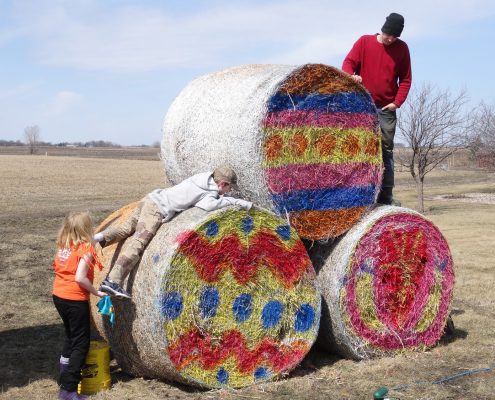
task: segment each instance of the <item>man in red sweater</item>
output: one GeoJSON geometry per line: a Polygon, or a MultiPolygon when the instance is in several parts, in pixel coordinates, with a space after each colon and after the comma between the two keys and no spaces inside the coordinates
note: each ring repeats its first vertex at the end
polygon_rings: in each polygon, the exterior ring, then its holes
{"type": "Polygon", "coordinates": [[[404,26],[404,19],[400,14],[391,13],[386,19],[380,34],[370,35],[365,35],[359,38],[343,62],[342,69],[351,75],[355,81],[363,84],[370,93],[377,109],[382,136],[382,155],[385,169],[380,193],[377,202],[384,204],[393,204],[394,169],[393,152],[396,123],[396,111],[405,101],[411,86],[412,76],[409,50],[407,44],[398,38],[401,34],[404,26]]]}

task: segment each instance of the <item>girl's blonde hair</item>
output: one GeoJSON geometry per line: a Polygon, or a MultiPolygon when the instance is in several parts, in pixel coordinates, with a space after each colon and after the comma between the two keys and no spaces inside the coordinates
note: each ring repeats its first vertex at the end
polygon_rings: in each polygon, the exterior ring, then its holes
{"type": "Polygon", "coordinates": [[[64,219],[62,226],[59,231],[57,237],[57,246],[67,248],[72,245],[76,245],[87,242],[93,243],[94,229],[92,217],[88,212],[70,212],[64,219]]]}

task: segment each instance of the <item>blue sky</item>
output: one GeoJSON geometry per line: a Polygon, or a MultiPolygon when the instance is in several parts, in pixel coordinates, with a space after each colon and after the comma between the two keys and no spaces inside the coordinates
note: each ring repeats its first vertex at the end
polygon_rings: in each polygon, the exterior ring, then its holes
{"type": "Polygon", "coordinates": [[[171,102],[188,82],[200,75],[236,65],[255,63],[273,63],[288,64],[323,63],[338,67],[356,39],[362,34],[378,32],[389,12],[400,12],[406,18],[402,38],[410,47],[413,65],[413,85],[429,82],[441,88],[457,92],[465,88],[473,105],[481,101],[495,105],[495,0],[422,0],[393,2],[386,1],[280,0],[249,1],[225,0],[136,0],[0,1],[0,140],[22,140],[25,126],[39,125],[42,140],[50,142],[104,140],[126,145],[150,144],[161,140],[162,121],[171,102]]]}

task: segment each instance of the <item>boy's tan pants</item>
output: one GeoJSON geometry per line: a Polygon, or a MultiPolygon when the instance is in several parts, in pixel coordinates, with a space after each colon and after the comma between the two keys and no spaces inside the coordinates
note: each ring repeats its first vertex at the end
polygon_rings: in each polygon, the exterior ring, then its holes
{"type": "Polygon", "coordinates": [[[123,252],[119,255],[115,263],[108,276],[109,279],[121,285],[127,276],[132,270],[138,262],[146,246],[151,240],[162,223],[163,217],[155,203],[149,197],[145,197],[141,201],[136,209],[123,224],[110,227],[104,231],[102,233],[107,244],[118,242],[130,237],[123,252]]]}

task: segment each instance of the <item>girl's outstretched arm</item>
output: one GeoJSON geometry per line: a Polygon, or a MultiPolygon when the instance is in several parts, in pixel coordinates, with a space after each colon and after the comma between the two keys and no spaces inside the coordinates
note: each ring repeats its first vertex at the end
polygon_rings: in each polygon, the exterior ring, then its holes
{"type": "Polygon", "coordinates": [[[78,284],[89,292],[96,296],[101,297],[105,296],[106,293],[100,291],[93,287],[92,283],[90,281],[87,276],[88,271],[89,267],[88,263],[84,257],[80,259],[76,272],[75,279],[78,284]]]}

